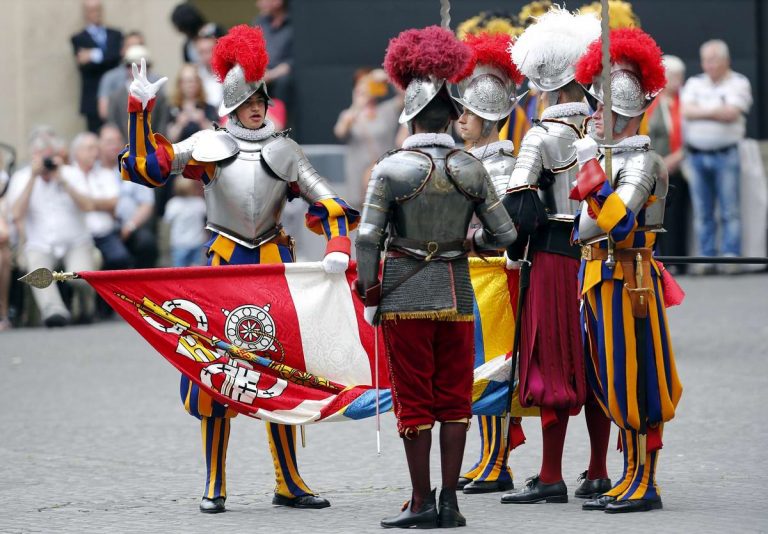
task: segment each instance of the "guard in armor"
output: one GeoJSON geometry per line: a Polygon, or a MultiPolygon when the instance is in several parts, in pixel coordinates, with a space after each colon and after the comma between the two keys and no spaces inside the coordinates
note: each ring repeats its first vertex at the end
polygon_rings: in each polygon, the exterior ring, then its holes
{"type": "MultiPolygon", "coordinates": [[[[480,160],[491,178],[496,194],[501,198],[505,194],[509,177],[515,164],[513,141],[499,139],[499,132],[514,108],[517,99],[515,87],[522,82],[523,77],[512,62],[507,51],[511,46],[511,37],[507,34],[480,33],[467,35],[463,40],[473,54],[467,74],[457,85],[460,96],[454,99],[464,108],[457,122],[457,129],[469,153],[480,160]]],[[[493,416],[477,416],[481,440],[481,456],[473,467],[459,478],[459,486],[465,494],[508,491],[514,487],[512,471],[507,464],[511,448],[510,435],[506,430],[503,417],[493,416]]],[[[485,359],[476,354],[475,367],[485,364],[485,359]]],[[[481,226],[474,218],[470,233],[481,226]]],[[[488,359],[500,354],[487,354],[488,359]]],[[[519,419],[514,419],[513,424],[519,425],[519,419]]]]}
{"type": "MultiPolygon", "coordinates": [[[[306,220],[309,229],[326,237],[328,246],[322,264],[327,273],[343,273],[348,265],[351,246],[348,234],[357,224],[360,215],[334,193],[309,162],[299,146],[283,132],[277,132],[265,115],[270,101],[263,78],[268,59],[261,29],[241,25],[234,28],[216,44],[213,55],[213,66],[224,87],[224,98],[219,110],[220,117],[228,117],[227,127],[201,131],[173,146],[161,135],[152,132],[151,117],[156,92],[166,79],[151,84],[147,81],[144,60],[140,70],[133,64],[134,77],[129,90],[129,145],[121,156],[123,178],[150,187],[162,186],[173,174],[203,181],[207,211],[207,228],[213,238],[206,244],[209,266],[294,262],[293,241],[280,226],[280,216],[286,202],[300,196],[310,205],[306,220]]],[[[214,401],[186,377],[181,378],[181,398],[187,411],[200,420],[207,473],[205,491],[200,506],[202,513],[225,512],[226,486],[225,465],[231,418],[237,415],[234,411],[214,401]]],[[[328,500],[315,496],[298,473],[294,427],[266,422],[268,439],[276,474],[276,487],[272,504],[302,508],[322,508],[330,505],[328,500]]]]}
{"type": "Polygon", "coordinates": [[[597,498],[586,502],[582,508],[612,513],[644,511],[662,508],[662,503],[655,476],[664,423],[673,418],[682,390],[677,374],[665,310],[665,292],[663,272],[651,255],[657,232],[661,232],[669,178],[662,158],[650,148],[650,138],[637,134],[644,113],[665,83],[662,52],[651,37],[638,29],[618,29],[610,32],[611,84],[612,105],[610,111],[603,107],[601,40],[595,41],[577,65],[577,80],[583,84],[592,84],[590,93],[600,102],[593,118],[595,137],[605,138],[604,116],[611,112],[614,126],[612,147],[599,147],[590,136],[575,143],[580,170],[570,197],[582,203],[574,225],[573,240],[582,246],[579,276],[589,383],[604,411],[619,428],[621,448],[624,456],[624,473],[617,484],[597,498]],[[609,164],[612,172],[605,174],[609,164]]]}
{"type": "Polygon", "coordinates": [[[524,490],[502,496],[502,503],[568,502],[568,491],[562,475],[562,455],[570,415],[584,409],[591,449],[589,467],[581,476],[582,482],[575,492],[576,497],[591,498],[611,488],[605,464],[611,425],[586,385],[585,362],[580,331],[579,300],[576,281],[579,265],[579,248],[570,244],[570,235],[578,203],[568,198],[577,163],[573,143],[584,136],[590,109],[584,101],[584,89],[574,80],[576,62],[600,32],[599,22],[592,15],[576,15],[555,6],[524,32],[510,53],[515,64],[550,104],[523,139],[504,202],[520,233],[518,250],[509,250],[510,257],[523,256],[530,262],[530,283],[523,297],[522,316],[517,320],[520,331],[519,399],[522,406],[540,407],[543,449],[541,469],[537,475],[529,479],[524,490]]]}
{"type": "Polygon", "coordinates": [[[466,69],[471,57],[469,49],[457,40],[449,30],[434,26],[419,30],[407,30],[389,42],[384,65],[392,81],[405,90],[405,107],[399,122],[407,123],[411,133],[401,149],[386,154],[374,167],[366,197],[361,225],[356,243],[358,264],[357,291],[364,301],[366,318],[375,324],[380,318],[390,367],[394,408],[407,459],[413,488],[412,497],[398,516],[381,520],[382,527],[393,528],[462,526],[467,523],[458,508],[456,490],[471,412],[471,393],[473,378],[473,293],[466,259],[472,249],[499,249],[513,242],[517,234],[481,162],[455,147],[452,137],[444,132],[459,115],[446,87],[446,79],[453,79],[466,69]],[[438,504],[431,488],[429,458],[434,423],[440,422],[442,487],[438,504]],[[470,220],[476,214],[484,226],[466,239],[470,220]],[[380,252],[386,251],[382,281],[379,277],[380,252]]]}

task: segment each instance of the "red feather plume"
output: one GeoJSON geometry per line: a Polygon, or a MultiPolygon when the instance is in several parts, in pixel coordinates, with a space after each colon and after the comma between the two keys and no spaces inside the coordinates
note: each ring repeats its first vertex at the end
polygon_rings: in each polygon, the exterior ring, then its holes
{"type": "Polygon", "coordinates": [[[393,83],[404,90],[413,78],[426,78],[430,75],[440,79],[447,79],[452,80],[464,70],[471,59],[471,53],[467,46],[457,40],[453,33],[438,26],[432,26],[422,29],[413,29],[404,31],[390,41],[385,54],[384,67],[393,83]]]}
{"type": "Polygon", "coordinates": [[[517,85],[523,82],[524,77],[512,61],[509,51],[513,40],[510,35],[501,33],[491,34],[484,32],[479,34],[469,34],[462,40],[473,53],[472,59],[458,78],[463,79],[471,75],[478,63],[490,65],[501,70],[517,85]]]}
{"type": "MultiPolygon", "coordinates": [[[[610,31],[610,54],[613,63],[627,63],[635,65],[640,72],[641,83],[644,91],[649,94],[655,94],[665,87],[666,83],[665,71],[662,61],[662,51],[652,37],[638,28],[623,28],[610,31]]],[[[576,80],[583,84],[591,84],[596,76],[602,72],[602,43],[599,39],[592,42],[586,52],[580,59],[576,66],[576,80]]]]}
{"type": "Polygon", "coordinates": [[[269,61],[263,34],[260,28],[243,24],[231,28],[227,35],[218,39],[213,51],[211,66],[219,81],[223,82],[229,70],[238,63],[243,69],[246,81],[250,83],[262,79],[269,61]]]}

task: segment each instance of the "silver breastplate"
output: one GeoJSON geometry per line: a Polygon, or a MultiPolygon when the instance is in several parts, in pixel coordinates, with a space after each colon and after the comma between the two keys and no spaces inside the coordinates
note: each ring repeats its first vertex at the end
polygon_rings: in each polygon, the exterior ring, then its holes
{"type": "MultiPolygon", "coordinates": [[[[615,193],[619,196],[626,207],[634,213],[638,225],[636,231],[663,232],[663,223],[666,199],[669,184],[667,171],[661,158],[653,150],[625,150],[615,153],[612,157],[612,181],[615,193]],[[652,194],[656,198],[651,204],[645,207],[652,194]]],[[[579,222],[579,241],[584,244],[598,242],[608,238],[605,233],[589,215],[587,204],[583,202],[579,222]]],[[[605,169],[605,161],[602,157],[601,166],[605,169]]]]}
{"type": "Polygon", "coordinates": [[[576,213],[579,207],[579,203],[569,198],[572,183],[576,178],[578,170],[578,164],[574,166],[555,174],[553,183],[548,187],[540,187],[538,192],[539,196],[546,208],[550,219],[559,220],[573,220],[576,213]]]}
{"type": "Polygon", "coordinates": [[[207,228],[226,236],[234,241],[250,248],[254,248],[260,245],[260,240],[278,225],[282,211],[287,199],[288,183],[271,172],[262,159],[261,151],[264,143],[238,140],[240,151],[233,160],[220,163],[217,168],[215,179],[211,181],[205,189],[208,222],[207,228]]]}

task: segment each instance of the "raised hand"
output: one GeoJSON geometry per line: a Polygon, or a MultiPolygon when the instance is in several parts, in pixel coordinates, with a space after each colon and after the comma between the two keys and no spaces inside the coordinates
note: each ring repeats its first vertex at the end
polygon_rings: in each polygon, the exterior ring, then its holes
{"type": "Polygon", "coordinates": [[[150,100],[155,97],[160,88],[168,79],[166,76],[153,83],[148,80],[146,62],[142,57],[140,69],[134,62],[132,65],[133,80],[129,87],[129,93],[142,102],[142,108],[145,109],[150,100]]]}

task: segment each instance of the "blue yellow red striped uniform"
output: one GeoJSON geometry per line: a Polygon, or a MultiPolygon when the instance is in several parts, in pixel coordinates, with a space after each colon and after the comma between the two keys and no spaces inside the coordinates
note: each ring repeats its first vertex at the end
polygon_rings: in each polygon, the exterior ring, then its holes
{"type": "MultiPolygon", "coordinates": [[[[663,424],[673,418],[683,390],[677,374],[664,303],[663,288],[660,279],[661,273],[655,261],[651,259],[651,294],[647,319],[633,318],[629,294],[624,288],[624,273],[620,261],[610,270],[601,259],[582,260],[579,276],[583,301],[582,320],[585,330],[585,353],[588,357],[587,378],[606,414],[619,426],[625,465],[623,477],[608,494],[620,499],[657,499],[659,492],[655,479],[658,452],[662,445],[661,438],[663,424]],[[638,357],[645,358],[646,376],[646,405],[648,441],[646,457],[642,463],[639,458],[638,433],[641,427],[637,387],[638,357]],[[638,325],[645,330],[645,346],[638,348],[636,336],[638,325]]],[[[606,179],[598,191],[586,199],[589,211],[601,229],[613,238],[616,250],[630,248],[654,248],[655,233],[636,230],[644,226],[646,208],[657,200],[652,195],[637,214],[629,210],[606,179]]],[[[578,239],[579,213],[575,224],[574,239],[578,239]]],[[[603,241],[592,247],[607,248],[607,243],[603,241]]]]}
{"type": "MultiPolygon", "coordinates": [[[[148,187],[163,186],[169,178],[174,153],[172,145],[161,135],[153,132],[151,126],[151,113],[155,100],[150,101],[145,110],[137,99],[130,97],[129,102],[129,144],[120,156],[122,178],[148,187]]],[[[211,499],[226,495],[226,455],[230,430],[230,420],[237,413],[215,401],[188,378],[182,376],[180,388],[181,399],[188,413],[200,419],[207,472],[204,496],[211,499]]],[[[295,443],[296,427],[266,423],[268,440],[275,468],[276,482],[275,492],[286,497],[297,497],[313,493],[298,473],[295,443]]],[[[221,235],[213,233],[213,237],[206,245],[209,266],[282,263],[295,261],[290,246],[269,242],[253,249],[242,246],[221,235]]],[[[311,205],[306,216],[306,225],[313,232],[324,235],[329,242],[329,250],[333,249],[333,242],[348,241],[348,235],[358,222],[358,214],[339,198],[322,199],[311,205]]],[[[198,162],[192,158],[184,169],[182,176],[208,183],[215,177],[216,164],[198,162]]]]}

